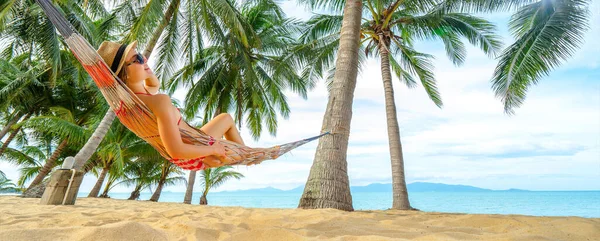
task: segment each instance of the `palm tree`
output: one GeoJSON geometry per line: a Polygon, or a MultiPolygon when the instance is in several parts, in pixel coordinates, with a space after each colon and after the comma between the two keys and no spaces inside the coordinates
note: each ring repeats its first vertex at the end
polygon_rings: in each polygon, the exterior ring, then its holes
{"type": "Polygon", "coordinates": [[[351,118],[353,97],[358,69],[358,53],[360,38],[360,23],[362,15],[362,0],[332,1],[303,0],[299,2],[306,2],[312,7],[330,6],[334,9],[340,10],[344,7],[344,12],[337,56],[336,69],[332,82],[327,106],[323,121],[322,130],[330,131],[331,135],[327,135],[319,139],[318,146],[310,173],[298,207],[307,209],[322,208],[334,208],[349,211],[353,211],[346,160],[351,118]]]}
{"type": "Polygon", "coordinates": [[[441,11],[482,12],[505,11],[517,10],[511,17],[509,26],[513,36],[516,40],[502,52],[491,81],[495,94],[503,102],[505,114],[514,114],[514,110],[523,104],[528,89],[544,77],[548,75],[551,70],[557,67],[573,55],[583,42],[584,32],[588,29],[589,7],[590,0],[516,0],[505,1],[487,0],[472,0],[468,1],[448,0],[438,6],[441,11]]]}
{"type": "MultiPolygon", "coordinates": [[[[495,27],[486,20],[466,14],[438,10],[435,5],[417,4],[412,1],[398,1],[388,2],[379,0],[365,2],[368,10],[368,18],[363,18],[363,23],[361,29],[361,43],[365,44],[364,49],[366,57],[379,55],[381,62],[381,69],[386,105],[387,123],[392,172],[393,196],[393,209],[412,209],[409,202],[404,171],[404,162],[392,82],[392,71],[401,82],[406,84],[409,88],[416,86],[416,78],[420,81],[429,97],[438,107],[442,108],[442,101],[437,89],[431,60],[432,56],[415,50],[412,43],[418,40],[426,39],[441,40],[445,45],[448,57],[457,65],[463,64],[466,54],[464,45],[461,41],[461,37],[468,39],[472,44],[477,45],[490,56],[499,51],[500,45],[499,37],[493,34],[495,27]]],[[[334,15],[318,15],[309,20],[309,27],[304,36],[304,42],[310,43],[314,41],[326,42],[330,46],[336,46],[338,39],[334,36],[338,32],[342,16],[334,15]],[[323,39],[314,39],[321,35],[327,36],[323,39]]],[[[326,55],[322,55],[323,60],[315,60],[315,62],[324,62],[332,57],[326,55]]]]}
{"type": "MultiPolygon", "coordinates": [[[[265,125],[271,135],[276,135],[278,113],[286,119],[289,115],[289,107],[283,91],[288,88],[304,97],[308,89],[314,87],[314,82],[302,78],[297,73],[301,67],[294,55],[290,54],[296,41],[293,37],[298,34],[300,22],[286,18],[276,2],[269,0],[259,1],[245,1],[235,8],[240,9],[238,17],[246,34],[242,37],[237,34],[238,30],[226,28],[226,20],[222,18],[212,26],[211,33],[212,44],[188,59],[194,59],[177,71],[167,84],[167,88],[172,92],[181,87],[189,88],[186,98],[185,114],[190,117],[203,110],[204,125],[212,116],[232,110],[237,123],[241,126],[244,116],[254,139],[258,139],[265,125]]],[[[184,203],[191,203],[196,171],[190,171],[184,203]]],[[[216,13],[206,13],[217,20],[216,13]]]]}
{"type": "MultiPolygon", "coordinates": [[[[116,165],[111,167],[108,174],[108,179],[102,192],[98,197],[103,198],[111,198],[108,194],[109,191],[113,188],[119,184],[118,180],[124,177],[123,170],[117,169],[116,165]]],[[[124,166],[128,165],[128,163],[125,163],[124,166]]]]}
{"type": "MultiPolygon", "coordinates": [[[[70,67],[72,63],[64,59],[61,51],[65,48],[60,39],[54,27],[34,1],[20,0],[11,0],[0,4],[0,20],[3,24],[0,28],[1,40],[10,44],[1,53],[3,59],[18,59],[18,68],[12,69],[21,69],[27,76],[19,78],[12,78],[12,82],[0,91],[0,102],[6,103],[5,98],[21,106],[30,102],[17,101],[19,95],[36,98],[24,112],[18,112],[28,117],[39,112],[42,107],[39,100],[44,100],[45,94],[52,93],[48,87],[53,87],[60,76],[60,72],[65,66],[70,67]],[[31,93],[34,86],[41,90],[36,93],[31,93]]],[[[106,18],[106,10],[95,0],[84,0],[84,1],[70,1],[59,4],[60,9],[71,18],[69,19],[75,28],[91,42],[95,44],[103,34],[96,34],[102,32],[102,27],[111,26],[111,17],[106,21],[94,22],[88,18],[87,14],[106,18]],[[93,8],[83,9],[79,6],[94,6],[93,8]],[[87,4],[80,4],[85,1],[87,4]],[[100,27],[95,28],[96,24],[100,27]],[[96,28],[100,30],[95,32],[96,28]]],[[[4,144],[8,144],[10,139],[19,130],[15,130],[4,144]]]]}
{"type": "Polygon", "coordinates": [[[239,179],[244,178],[243,174],[233,171],[228,171],[233,167],[229,166],[221,166],[223,167],[212,168],[206,169],[201,172],[201,178],[202,182],[201,183],[203,190],[202,195],[200,199],[200,205],[208,205],[207,196],[211,189],[216,188],[232,178],[239,179]]]}
{"type": "Polygon", "coordinates": [[[0,71],[2,71],[0,75],[0,107],[13,111],[15,115],[7,124],[3,129],[10,134],[0,148],[0,156],[7,148],[21,130],[22,123],[34,116],[46,111],[48,106],[52,105],[52,97],[47,84],[49,84],[49,70],[44,68],[45,63],[41,63],[36,61],[29,61],[31,53],[23,53],[8,60],[4,59],[0,59],[0,71]]]}
{"type": "Polygon", "coordinates": [[[155,164],[163,158],[159,155],[150,156],[146,155],[146,156],[141,157],[125,166],[123,172],[124,176],[122,181],[118,184],[124,184],[128,186],[133,185],[134,189],[131,194],[128,200],[135,200],[139,199],[140,193],[145,189],[150,189],[150,186],[155,183],[158,183],[158,176],[160,179],[161,171],[162,171],[161,166],[155,164]]]}
{"type": "Polygon", "coordinates": [[[185,108],[187,116],[194,116],[202,110],[205,123],[217,113],[226,112],[233,109],[235,118],[240,126],[244,116],[254,138],[259,138],[265,124],[272,136],[276,134],[277,122],[276,115],[279,114],[287,118],[290,110],[282,91],[288,88],[305,97],[308,90],[314,86],[314,82],[303,80],[297,73],[301,69],[293,55],[290,55],[291,47],[296,44],[293,37],[299,32],[298,21],[286,18],[280,8],[275,2],[268,0],[243,2],[239,7],[244,29],[248,33],[246,42],[236,36],[234,30],[221,28],[214,29],[214,43],[197,54],[194,62],[187,64],[170,79],[167,86],[170,91],[174,91],[180,87],[189,87],[186,98],[185,108]]]}
{"type": "MultiPolygon", "coordinates": [[[[116,165],[112,165],[109,171],[109,178],[100,197],[108,197],[108,193],[111,189],[127,180],[126,171],[139,171],[140,176],[134,177],[143,184],[144,178],[153,173],[144,173],[148,169],[138,169],[141,168],[148,168],[143,164],[151,163],[149,164],[154,165],[154,174],[160,173],[160,169],[158,163],[164,159],[152,146],[143,140],[136,137],[130,136],[132,138],[125,138],[121,140],[120,147],[121,158],[123,159],[123,166],[116,165]],[[141,165],[136,163],[143,163],[141,165]]],[[[99,156],[104,157],[105,150],[105,144],[101,144],[101,147],[99,151],[99,156]]],[[[119,131],[132,133],[128,131],[125,127],[119,124],[120,128],[119,131]]],[[[110,131],[105,140],[113,140],[110,131]]],[[[109,149],[110,152],[115,151],[109,149]]],[[[144,188],[141,185],[140,188],[144,188]]],[[[139,192],[142,189],[138,189],[139,192]]]]}
{"type": "Polygon", "coordinates": [[[160,175],[153,178],[154,180],[158,180],[156,189],[153,194],[149,200],[156,202],[159,200],[162,190],[165,185],[172,185],[181,182],[186,182],[186,179],[182,176],[178,176],[183,174],[182,170],[177,166],[167,160],[163,158],[163,163],[162,163],[160,175]]]}
{"type": "Polygon", "coordinates": [[[394,17],[392,13],[404,11],[415,12],[408,6],[399,9],[400,4],[391,5],[386,9],[377,9],[384,20],[379,20],[376,15],[363,32],[368,36],[364,39],[370,42],[371,49],[367,48],[367,51],[377,51],[381,59],[382,78],[384,83],[388,132],[392,168],[393,200],[392,209],[412,209],[409,202],[404,171],[404,163],[392,83],[390,70],[394,71],[396,76],[410,87],[414,85],[415,76],[420,80],[430,98],[439,108],[443,105],[437,89],[428,55],[417,51],[412,48],[411,39],[422,37],[442,40],[445,44],[448,55],[454,63],[462,63],[465,55],[463,46],[458,38],[463,36],[489,54],[494,54],[501,44],[493,34],[494,26],[485,20],[458,13],[450,13],[440,14],[430,9],[426,15],[416,17],[408,16],[394,17]]]}
{"type": "MultiPolygon", "coordinates": [[[[49,89],[43,85],[50,81],[46,78],[42,78],[43,83],[33,83],[31,87],[25,85],[13,94],[7,96],[8,102],[14,102],[15,108],[25,108],[22,100],[29,100],[38,102],[37,106],[44,108],[40,110],[39,116],[26,120],[21,121],[19,124],[15,125],[17,130],[23,127],[35,131],[31,134],[39,133],[43,133],[54,136],[59,143],[51,155],[30,185],[28,189],[39,184],[56,164],[56,162],[63,152],[68,146],[72,147],[81,143],[88,135],[85,128],[94,124],[93,116],[107,106],[103,102],[99,101],[97,89],[85,84],[89,77],[80,74],[82,70],[70,64],[60,64],[59,76],[56,79],[53,88],[49,89]],[[33,95],[26,98],[18,97],[21,95],[33,95]],[[32,91],[21,91],[25,88],[29,88],[32,91]],[[40,92],[45,93],[40,96],[35,96],[40,92]],[[35,87],[40,84],[42,87],[35,87]]],[[[77,61],[70,52],[60,51],[61,63],[72,63],[77,61]]],[[[49,70],[41,76],[49,76],[49,70]]]]}

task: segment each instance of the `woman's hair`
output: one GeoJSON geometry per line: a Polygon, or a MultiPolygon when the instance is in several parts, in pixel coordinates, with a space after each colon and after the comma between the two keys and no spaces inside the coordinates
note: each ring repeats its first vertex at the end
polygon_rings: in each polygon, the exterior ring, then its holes
{"type": "Polygon", "coordinates": [[[128,75],[127,77],[127,75],[126,66],[123,66],[120,71],[117,75],[118,78],[125,83],[126,83],[128,75]]]}

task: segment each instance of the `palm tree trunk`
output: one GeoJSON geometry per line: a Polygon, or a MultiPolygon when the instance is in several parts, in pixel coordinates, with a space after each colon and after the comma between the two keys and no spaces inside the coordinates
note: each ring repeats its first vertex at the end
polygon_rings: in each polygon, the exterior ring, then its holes
{"type": "Polygon", "coordinates": [[[192,197],[193,195],[193,191],[195,180],[196,175],[197,175],[196,171],[190,171],[190,173],[188,179],[187,187],[183,203],[187,204],[191,204],[192,197]]]}
{"type": "Polygon", "coordinates": [[[381,69],[384,88],[386,107],[387,125],[391,163],[392,178],[393,200],[392,209],[408,210],[412,209],[409,202],[404,170],[404,165],[401,141],[396,108],[394,98],[394,94],[390,69],[389,58],[389,45],[380,42],[379,47],[381,62],[381,69]]]}
{"type": "Polygon", "coordinates": [[[103,198],[107,198],[109,197],[108,194],[109,188],[112,184],[113,183],[109,178],[109,180],[106,184],[102,193],[99,197],[103,198]]]}
{"type": "Polygon", "coordinates": [[[322,131],[330,131],[331,135],[327,135],[319,139],[317,150],[305,188],[298,207],[306,209],[327,208],[334,208],[353,212],[352,199],[349,186],[349,180],[347,172],[347,151],[352,113],[352,106],[358,68],[358,55],[360,39],[360,27],[362,11],[362,0],[347,0],[345,4],[339,49],[336,64],[336,70],[322,127],[322,131]]]}
{"type": "Polygon", "coordinates": [[[17,115],[6,124],[0,132],[0,141],[10,130],[12,125],[16,124],[21,117],[23,115],[17,115]]]}
{"type": "Polygon", "coordinates": [[[109,129],[116,115],[112,110],[108,110],[99,125],[83,147],[77,154],[74,158],[74,164],[73,168],[79,171],[81,171],[83,167],[96,150],[99,145],[109,129]]]}
{"type": "Polygon", "coordinates": [[[161,177],[161,178],[158,184],[157,188],[149,200],[150,201],[157,202],[159,199],[162,191],[163,185],[164,187],[165,178],[161,177]]]}
{"type": "Polygon", "coordinates": [[[203,194],[200,199],[200,200],[199,204],[202,205],[206,205],[208,204],[207,199],[207,195],[205,194],[203,194]]]}
{"type": "MultiPolygon", "coordinates": [[[[188,176],[188,181],[186,191],[184,198],[184,203],[187,204],[191,204],[192,199],[193,195],[193,191],[195,182],[195,177],[197,176],[197,172],[195,171],[190,171],[189,178],[188,176]]],[[[221,109],[220,107],[215,110],[215,112],[213,118],[221,114],[221,109]]]]}
{"type": "Polygon", "coordinates": [[[141,186],[139,186],[139,185],[135,187],[134,192],[133,190],[130,196],[128,199],[129,200],[137,200],[139,198],[140,194],[141,186]]]}
{"type": "Polygon", "coordinates": [[[89,197],[98,197],[99,192],[101,187],[108,172],[109,168],[103,168],[103,169],[96,183],[93,188],[90,192],[88,196],[89,197]]]}
{"type": "Polygon", "coordinates": [[[98,159],[94,159],[96,160],[93,160],[89,162],[88,162],[84,165],[83,170],[84,174],[86,174],[90,171],[95,167],[97,166],[100,161],[98,159]]]}
{"type": "Polygon", "coordinates": [[[7,149],[9,145],[16,136],[17,135],[19,130],[20,130],[20,127],[16,128],[18,129],[13,130],[6,140],[3,144],[1,148],[0,149],[0,155],[7,149]]]}
{"type": "Polygon", "coordinates": [[[179,5],[181,1],[179,0],[172,0],[161,22],[157,27],[147,45],[143,53],[143,55],[147,58],[149,58],[152,52],[164,29],[171,19],[176,9],[178,9],[179,5]]]}
{"type": "Polygon", "coordinates": [[[42,182],[42,181],[50,172],[56,165],[56,162],[62,152],[67,145],[68,143],[68,139],[64,139],[58,146],[52,154],[46,161],[44,165],[38,174],[29,186],[28,189],[42,182]]]}
{"type": "MultiPolygon", "coordinates": [[[[21,126],[20,126],[15,129],[14,129],[0,148],[0,155],[7,149],[9,145],[13,140],[16,136],[21,128],[21,126]]],[[[21,122],[28,120],[31,117],[32,113],[28,113],[23,119],[21,122]]]]}
{"type": "Polygon", "coordinates": [[[171,164],[169,161],[165,160],[164,159],[163,163],[161,175],[160,179],[158,183],[158,187],[157,188],[149,200],[149,201],[153,201],[156,202],[159,200],[162,190],[163,187],[167,177],[169,174],[169,167],[171,164]]]}

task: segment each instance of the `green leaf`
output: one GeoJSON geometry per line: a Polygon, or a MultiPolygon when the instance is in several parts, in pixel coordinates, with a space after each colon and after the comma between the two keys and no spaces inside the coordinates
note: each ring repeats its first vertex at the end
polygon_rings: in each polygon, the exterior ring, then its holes
{"type": "Polygon", "coordinates": [[[518,39],[504,51],[501,56],[492,78],[492,87],[496,95],[503,102],[505,114],[514,114],[514,109],[520,106],[525,99],[527,91],[531,85],[535,84],[552,70],[557,67],[575,53],[576,49],[582,44],[584,32],[588,29],[587,18],[588,18],[587,1],[565,0],[563,1],[542,1],[523,8],[514,15],[510,22],[511,29],[518,39]]]}

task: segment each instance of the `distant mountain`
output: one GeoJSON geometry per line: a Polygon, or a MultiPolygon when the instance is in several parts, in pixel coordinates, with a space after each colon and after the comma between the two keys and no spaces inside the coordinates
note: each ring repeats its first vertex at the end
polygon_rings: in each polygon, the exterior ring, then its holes
{"type": "Polygon", "coordinates": [[[374,183],[366,186],[350,186],[351,192],[392,192],[392,185],[391,183],[385,184],[378,183],[374,183]]]}
{"type": "MultiPolygon", "coordinates": [[[[451,185],[438,183],[417,182],[409,184],[407,187],[409,192],[483,192],[488,192],[494,190],[480,188],[471,186],[463,185],[451,185]]],[[[391,183],[390,186],[391,189],[391,183]]]]}
{"type": "MultiPolygon", "coordinates": [[[[454,185],[438,183],[415,182],[407,185],[408,191],[411,192],[488,192],[497,191],[520,192],[527,192],[528,190],[515,189],[501,190],[494,190],[481,188],[465,185],[454,185]]],[[[279,193],[300,193],[304,191],[304,186],[300,186],[290,190],[283,190],[271,187],[256,189],[230,191],[214,192],[217,193],[235,193],[239,194],[248,193],[266,193],[270,194],[279,193]]],[[[392,192],[392,184],[388,183],[384,184],[380,183],[375,183],[365,186],[351,186],[350,188],[352,193],[363,192],[392,192]]]]}

